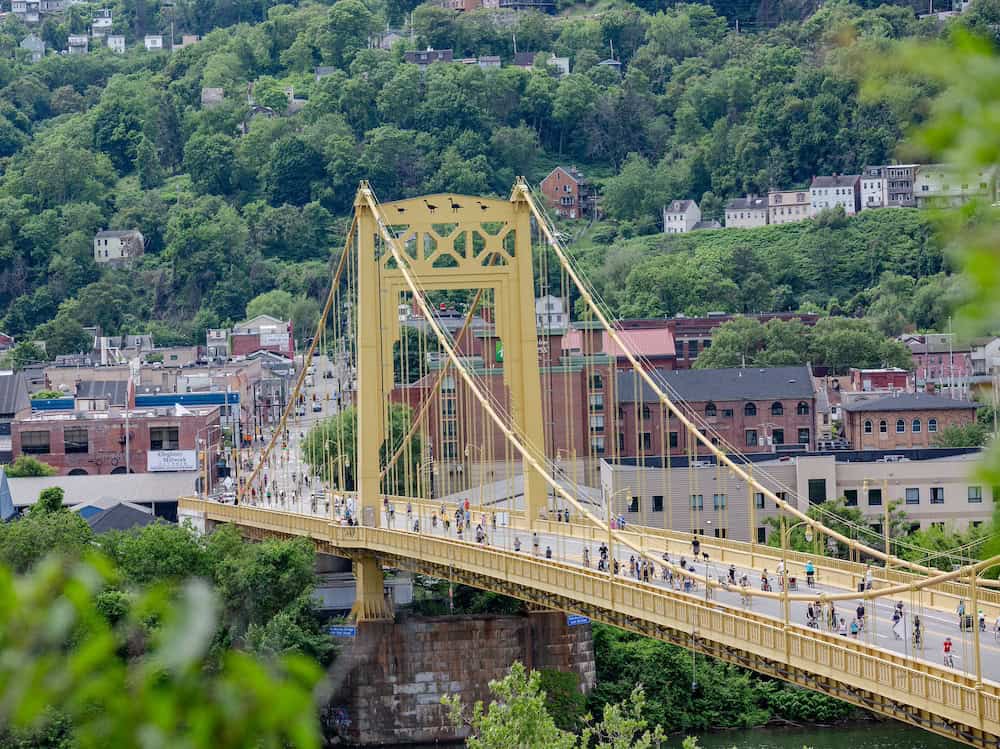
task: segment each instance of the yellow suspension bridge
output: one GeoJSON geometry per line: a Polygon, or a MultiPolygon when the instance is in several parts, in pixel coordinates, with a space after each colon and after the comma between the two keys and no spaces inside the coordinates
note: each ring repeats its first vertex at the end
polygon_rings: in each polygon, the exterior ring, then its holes
{"type": "MultiPolygon", "coordinates": [[[[358,595],[352,614],[358,622],[393,617],[383,589],[383,568],[418,572],[612,624],[818,691],[973,746],[1000,747],[1000,641],[978,628],[978,617],[1000,621],[1000,589],[981,575],[1000,560],[967,560],[948,573],[902,558],[885,522],[883,540],[802,511],[793,492],[772,492],[764,474],[700,418],[638,354],[583,279],[527,184],[519,179],[509,199],[440,194],[380,204],[366,182],[358,189],[354,216],[317,329],[285,411],[260,450],[243,458],[236,499],[181,498],[180,512],[205,524],[233,523],[249,538],[300,536],[312,539],[318,551],[352,559],[358,595]],[[745,541],[673,531],[668,497],[665,529],[617,523],[618,501],[600,489],[602,465],[627,454],[641,466],[658,458],[670,484],[671,454],[686,453],[688,468],[707,460],[715,466],[718,497],[744,493],[749,519],[745,541]],[[575,311],[581,333],[578,348],[561,348],[560,331],[539,330],[535,299],[557,298],[575,311]],[[619,370],[633,373],[635,411],[656,426],[627,425],[615,408],[619,370]],[[782,549],[755,543],[759,495],[779,512],[782,549]],[[816,553],[786,550],[792,524],[804,527],[816,553]],[[596,343],[604,336],[623,354],[611,357],[596,343]],[[327,399],[307,400],[309,389],[325,388],[327,399]],[[864,623],[856,633],[845,626],[852,619],[864,623]]],[[[717,527],[731,529],[726,499],[711,511],[717,527]]]]}

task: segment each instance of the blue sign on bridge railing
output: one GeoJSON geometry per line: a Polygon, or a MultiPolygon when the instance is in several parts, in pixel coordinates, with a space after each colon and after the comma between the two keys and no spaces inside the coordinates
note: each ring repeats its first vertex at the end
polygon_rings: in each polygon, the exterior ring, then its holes
{"type": "Polygon", "coordinates": [[[588,617],[579,615],[567,615],[567,626],[577,626],[587,624],[589,624],[591,620],[588,617]]]}
{"type": "Polygon", "coordinates": [[[355,638],[357,629],[355,626],[336,625],[328,627],[327,631],[330,636],[338,638],[355,638]]]}

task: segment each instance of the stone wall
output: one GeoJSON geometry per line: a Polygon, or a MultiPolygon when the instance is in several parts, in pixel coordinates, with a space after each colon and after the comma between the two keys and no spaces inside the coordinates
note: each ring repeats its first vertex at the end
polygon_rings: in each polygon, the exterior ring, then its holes
{"type": "Polygon", "coordinates": [[[503,677],[513,662],[520,661],[530,668],[578,672],[583,690],[588,691],[594,686],[596,674],[590,624],[568,627],[565,614],[559,612],[533,612],[524,616],[482,616],[414,617],[397,622],[369,623],[359,626],[356,638],[342,653],[333,667],[334,678],[341,679],[324,717],[328,735],[336,733],[349,744],[375,745],[456,741],[465,735],[454,728],[441,701],[442,695],[459,695],[466,704],[489,699],[488,681],[503,677]]]}

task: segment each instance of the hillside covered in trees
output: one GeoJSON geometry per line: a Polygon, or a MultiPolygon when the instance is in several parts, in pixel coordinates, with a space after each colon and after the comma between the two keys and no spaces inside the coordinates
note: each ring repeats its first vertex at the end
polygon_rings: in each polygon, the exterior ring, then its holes
{"type": "MultiPolygon", "coordinates": [[[[45,339],[47,358],[86,346],[81,325],[100,324],[106,334],[151,331],[161,343],[202,341],[204,328],[242,317],[249,299],[277,289],[303,329],[314,316],[359,178],[367,178],[384,200],[429,191],[504,194],[517,173],[538,181],[555,163],[575,163],[603,183],[610,223],[602,244],[593,244],[591,266],[622,314],[665,314],[698,307],[706,297],[727,309],[783,309],[805,304],[843,306],[880,282],[883,268],[919,281],[946,269],[922,219],[909,213],[822,226],[816,224],[684,239],[675,248],[691,264],[727,265],[727,274],[675,294],[669,276],[687,269],[664,264],[654,288],[638,276],[615,285],[616,259],[638,253],[640,262],[653,265],[668,249],[658,239],[633,244],[621,238],[652,231],[661,202],[675,196],[717,201],[742,192],[805,182],[814,173],[845,172],[890,159],[905,129],[920,118],[928,86],[911,81],[902,92],[873,104],[859,96],[858,54],[879,55],[894,38],[944,33],[903,6],[829,3],[805,20],[747,35],[707,5],[617,4],[596,13],[574,6],[562,15],[465,13],[389,0],[304,1],[298,4],[177,2],[176,30],[205,34],[199,43],[171,53],[148,53],[134,43],[140,32],[165,28],[170,12],[156,3],[124,0],[115,5],[117,30],[129,36],[129,52],[119,56],[95,44],[89,56],[50,55],[31,65],[17,45],[27,30],[9,16],[0,26],[0,330],[20,338],[45,339]],[[139,228],[147,238],[146,256],[128,271],[99,268],[92,259],[92,235],[102,228],[139,228]],[[503,68],[441,63],[424,71],[402,60],[406,46],[453,47],[456,56],[500,54],[503,68]],[[562,78],[540,58],[532,70],[511,66],[515,35],[519,49],[569,56],[572,73],[562,78]],[[414,34],[388,50],[368,48],[380,31],[410,14],[414,34]],[[224,89],[222,102],[203,108],[200,95],[205,87],[224,89]],[[248,95],[280,116],[251,118],[248,95]],[[831,272],[801,269],[816,257],[836,260],[831,272]],[[613,48],[625,74],[596,64],[613,48]],[[295,114],[286,113],[288,89],[305,105],[295,114]],[[883,226],[875,239],[859,240],[865,227],[883,226]],[[835,249],[849,246],[852,255],[835,258],[835,249]],[[316,66],[333,68],[317,79],[316,66]]],[[[76,6],[59,21],[45,21],[41,34],[56,47],[89,18],[90,6],[76,6]]],[[[979,0],[960,22],[978,24],[996,12],[996,0],[979,0]]]]}

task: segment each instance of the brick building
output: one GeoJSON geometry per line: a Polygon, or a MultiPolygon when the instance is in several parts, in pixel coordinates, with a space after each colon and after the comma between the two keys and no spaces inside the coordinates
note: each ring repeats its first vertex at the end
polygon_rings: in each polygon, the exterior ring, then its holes
{"type": "Polygon", "coordinates": [[[975,422],[977,404],[970,401],[951,399],[925,393],[898,393],[891,396],[875,396],[869,399],[857,399],[842,406],[845,436],[855,450],[885,450],[930,447],[938,432],[949,426],[966,425],[975,422]]]}
{"type": "MultiPolygon", "coordinates": [[[[747,317],[756,319],[763,325],[773,319],[785,321],[795,319],[809,326],[815,325],[820,316],[812,313],[796,313],[782,312],[740,316],[731,314],[713,313],[705,317],[687,317],[679,316],[663,321],[673,333],[676,350],[676,362],[674,368],[679,369],[691,367],[701,351],[710,347],[712,337],[716,328],[738,317],[747,317]]],[[[622,324],[628,325],[630,321],[626,321],[622,324]]]]}
{"type": "Polygon", "coordinates": [[[850,386],[853,391],[867,392],[884,390],[885,391],[894,390],[913,391],[913,384],[909,371],[899,368],[864,369],[852,368],[849,370],[850,386]]]}
{"type": "MultiPolygon", "coordinates": [[[[807,366],[785,367],[656,371],[654,376],[668,393],[684,401],[706,431],[711,429],[714,443],[724,442],[745,453],[774,452],[792,452],[815,449],[815,394],[811,374],[807,366]]],[[[696,443],[675,420],[664,421],[655,393],[632,372],[620,372],[617,379],[618,454],[623,457],[664,454],[668,443],[672,454],[683,455],[696,443]]]]}
{"type": "MultiPolygon", "coordinates": [[[[112,408],[102,411],[39,412],[14,420],[12,427],[12,449],[14,457],[30,455],[56,468],[60,475],[97,475],[126,473],[126,409],[112,408]]],[[[165,471],[195,471],[198,467],[198,439],[204,440],[208,444],[218,444],[220,437],[219,408],[128,408],[128,468],[133,473],[165,471]]]]}
{"type": "Polygon", "coordinates": [[[291,321],[283,321],[268,315],[259,315],[251,319],[239,323],[230,331],[228,344],[230,357],[247,356],[258,351],[269,351],[291,359],[294,355],[294,346],[293,327],[291,321]]]}
{"type": "Polygon", "coordinates": [[[592,190],[589,183],[579,170],[574,167],[565,168],[560,166],[555,168],[542,180],[540,188],[548,203],[560,217],[572,219],[582,218],[590,213],[591,207],[592,190]]]}
{"type": "Polygon", "coordinates": [[[903,336],[901,340],[911,351],[917,388],[921,389],[929,385],[940,387],[958,386],[959,382],[973,375],[972,351],[969,345],[956,342],[951,334],[929,333],[920,335],[914,334],[903,336]]]}

